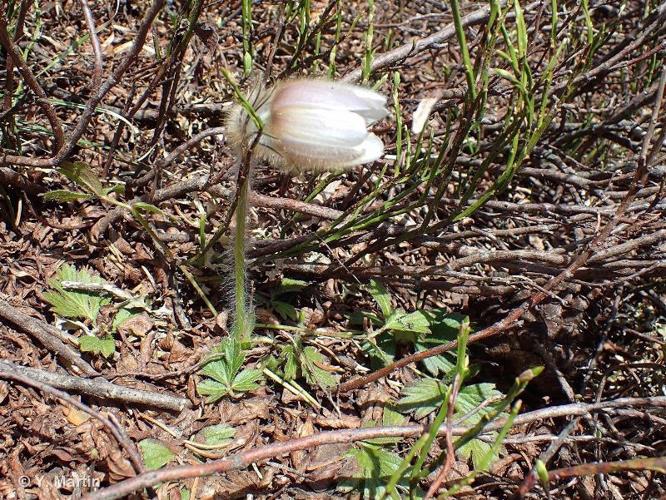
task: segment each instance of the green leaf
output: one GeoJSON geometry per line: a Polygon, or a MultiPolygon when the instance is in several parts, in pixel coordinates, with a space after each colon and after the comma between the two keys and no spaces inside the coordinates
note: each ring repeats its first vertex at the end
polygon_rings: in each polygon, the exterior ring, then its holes
{"type": "Polygon", "coordinates": [[[175,458],[175,454],[164,444],[158,440],[149,438],[139,442],[139,446],[141,451],[146,468],[150,470],[155,470],[161,468],[175,458]]]}
{"type": "MultiPolygon", "coordinates": [[[[481,383],[466,386],[461,389],[455,401],[455,407],[454,418],[460,418],[469,414],[469,416],[461,423],[467,426],[471,426],[477,423],[487,414],[493,411],[493,404],[486,404],[490,400],[499,400],[504,396],[500,391],[496,390],[495,385],[491,383],[481,383]],[[486,406],[482,407],[485,402],[486,406]]],[[[488,454],[492,451],[492,444],[488,442],[477,439],[472,439],[458,449],[458,453],[461,458],[467,460],[471,459],[476,470],[484,461],[491,462],[497,459],[497,453],[493,453],[489,458],[488,454]]],[[[494,432],[489,434],[492,440],[498,434],[494,432]]]]}
{"type": "Polygon", "coordinates": [[[110,194],[113,193],[124,194],[126,190],[125,188],[125,184],[121,183],[119,184],[115,184],[111,186],[107,187],[104,188],[102,192],[105,196],[110,194]]]}
{"type": "Polygon", "coordinates": [[[481,383],[464,386],[460,391],[455,402],[455,416],[460,417],[474,411],[474,412],[469,418],[465,420],[464,425],[474,425],[487,413],[491,412],[493,408],[493,404],[487,404],[488,400],[498,401],[504,396],[500,391],[496,390],[495,385],[491,383],[481,383]],[[475,412],[482,404],[486,402],[486,406],[475,412]]]}
{"type": "MultiPolygon", "coordinates": [[[[468,460],[471,458],[474,468],[474,469],[478,469],[480,464],[486,457],[487,453],[492,450],[492,444],[478,439],[472,439],[467,443],[460,447],[457,451],[458,456],[464,460],[468,460]]],[[[491,460],[492,462],[498,457],[494,456],[491,460]]],[[[493,437],[497,433],[492,433],[493,437]]]]}
{"type": "MultiPolygon", "coordinates": [[[[387,406],[384,409],[382,417],[382,426],[399,426],[405,424],[406,418],[397,411],[391,407],[387,406]]],[[[381,437],[364,441],[371,444],[384,445],[391,444],[399,442],[402,439],[398,437],[381,437]]],[[[373,420],[368,422],[367,427],[375,427],[377,423],[373,420]]]]}
{"type": "MultiPolygon", "coordinates": [[[[393,473],[399,466],[402,461],[399,455],[374,445],[368,444],[364,444],[349,451],[346,455],[355,460],[357,467],[349,479],[344,480],[337,489],[346,492],[357,491],[362,494],[362,498],[373,499],[381,498],[385,492],[385,485],[393,473]]],[[[406,492],[405,484],[400,484],[399,488],[406,492]]]]}
{"type": "Polygon", "coordinates": [[[289,319],[293,321],[298,321],[298,313],[295,307],[288,303],[276,300],[271,302],[273,307],[280,316],[284,319],[289,319]]]}
{"type": "Polygon", "coordinates": [[[247,369],[238,373],[245,360],[245,356],[241,349],[240,342],[231,337],[226,337],[214,351],[223,354],[223,359],[213,361],[208,363],[202,368],[201,373],[213,380],[204,380],[197,383],[197,390],[200,395],[208,396],[207,402],[211,403],[216,401],[225,395],[235,392],[245,392],[258,388],[257,381],[262,377],[262,371],[254,369],[247,369]]]}
{"type": "Polygon", "coordinates": [[[199,433],[205,444],[212,445],[222,445],[231,441],[235,434],[235,429],[229,425],[223,424],[217,424],[200,429],[199,433]]]}
{"type": "Polygon", "coordinates": [[[58,270],[53,278],[49,280],[49,285],[54,290],[44,293],[44,297],[51,305],[55,313],[66,318],[88,319],[94,323],[102,306],[110,303],[109,299],[93,292],[73,291],[65,290],[61,284],[64,281],[73,281],[83,283],[103,284],[105,281],[99,277],[92,274],[86,269],[78,271],[73,266],[67,265],[63,265],[58,270]]]}
{"type": "Polygon", "coordinates": [[[384,408],[382,419],[383,426],[399,426],[405,424],[406,418],[395,409],[388,406],[384,408]]]}
{"type": "Polygon", "coordinates": [[[391,304],[391,298],[389,294],[383,285],[379,281],[372,279],[368,287],[368,290],[379,306],[381,311],[384,318],[388,318],[391,314],[393,310],[391,304]]]}
{"type": "Polygon", "coordinates": [[[118,310],[113,319],[111,330],[115,331],[126,321],[136,316],[140,313],[140,309],[130,309],[122,308],[118,310]]]}
{"type": "MultiPolygon", "coordinates": [[[[446,354],[444,355],[432,356],[423,360],[424,366],[431,375],[437,377],[445,377],[452,373],[456,365],[452,354],[446,354]]],[[[417,353],[428,349],[422,343],[418,342],[415,345],[417,353]]]]}
{"type": "Polygon", "coordinates": [[[246,369],[242,371],[234,378],[232,386],[232,390],[238,392],[245,392],[253,390],[260,386],[256,383],[262,378],[262,374],[261,370],[255,369],[246,369]]]}
{"type": "Polygon", "coordinates": [[[166,215],[161,209],[154,205],[147,203],[138,201],[132,204],[132,209],[148,213],[153,213],[162,215],[166,215]]]}
{"type": "Polygon", "coordinates": [[[283,373],[284,379],[288,381],[293,380],[298,377],[299,369],[299,365],[296,352],[294,346],[290,344],[288,344],[282,347],[282,357],[284,361],[283,373]]]}
{"type": "Polygon", "coordinates": [[[107,358],[111,357],[115,352],[115,342],[113,337],[109,335],[103,338],[99,338],[91,335],[85,335],[79,338],[79,347],[81,352],[91,352],[94,354],[101,354],[107,358]]]}
{"type": "Polygon", "coordinates": [[[283,278],[277,288],[271,291],[271,297],[277,297],[287,293],[300,291],[310,285],[307,281],[289,278],[283,278]]]}
{"type": "MultiPolygon", "coordinates": [[[[428,312],[434,316],[431,322],[431,335],[416,340],[415,345],[416,352],[419,352],[444,344],[456,339],[463,316],[456,314],[451,314],[441,309],[435,309],[428,312]]],[[[425,367],[431,375],[441,378],[450,375],[455,367],[455,353],[446,353],[441,355],[429,357],[422,361],[425,367]]]]}
{"type": "Polygon", "coordinates": [[[59,168],[60,173],[81,187],[85,188],[98,197],[103,195],[103,187],[99,179],[99,176],[93,172],[89,165],[84,162],[64,162],[59,168]]]}
{"type": "Polygon", "coordinates": [[[301,366],[304,377],[310,385],[316,385],[324,389],[337,385],[338,380],[331,373],[317,365],[322,365],[327,363],[326,358],[312,346],[308,346],[302,351],[301,362],[301,366]]]}
{"type": "Polygon", "coordinates": [[[232,379],[229,378],[228,368],[227,364],[225,360],[217,360],[208,363],[202,368],[201,373],[206,376],[214,380],[228,388],[231,384],[232,379]]]}
{"type": "Polygon", "coordinates": [[[55,190],[44,193],[43,197],[45,201],[54,201],[67,202],[88,200],[93,197],[89,194],[80,192],[76,192],[67,190],[55,190]]]}
{"type": "Polygon", "coordinates": [[[227,366],[228,381],[233,380],[234,376],[242,366],[245,360],[245,355],[242,351],[240,341],[233,337],[227,337],[221,344],[227,366]]]}
{"type": "Polygon", "coordinates": [[[388,318],[385,327],[387,329],[397,331],[411,332],[419,334],[427,334],[431,332],[430,326],[433,315],[424,311],[418,310],[411,313],[407,313],[400,311],[394,312],[392,316],[388,318]]]}
{"type": "Polygon", "coordinates": [[[446,385],[439,381],[431,378],[424,378],[411,385],[404,388],[402,392],[403,396],[397,403],[401,411],[406,412],[414,411],[416,419],[421,419],[439,408],[444,400],[446,391],[446,385]]]}
{"type": "Polygon", "coordinates": [[[206,380],[200,381],[196,384],[197,392],[202,396],[208,396],[206,400],[207,403],[213,403],[217,401],[227,394],[229,393],[229,387],[213,380],[208,379],[206,380]]]}

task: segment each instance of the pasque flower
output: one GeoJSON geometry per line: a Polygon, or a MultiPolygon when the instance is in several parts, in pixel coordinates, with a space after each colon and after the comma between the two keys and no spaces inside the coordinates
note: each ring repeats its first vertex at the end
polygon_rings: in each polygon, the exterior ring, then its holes
{"type": "MultiPolygon", "coordinates": [[[[249,95],[249,100],[262,124],[261,135],[254,149],[255,156],[292,169],[336,170],[371,162],[380,158],[384,150],[383,141],[367,130],[369,126],[387,116],[386,98],[377,92],[358,86],[330,81],[302,79],[282,82],[270,89],[257,88],[249,95]]],[[[259,129],[244,107],[238,105],[231,111],[227,124],[228,137],[241,149],[249,147],[254,141],[259,129]]]]}

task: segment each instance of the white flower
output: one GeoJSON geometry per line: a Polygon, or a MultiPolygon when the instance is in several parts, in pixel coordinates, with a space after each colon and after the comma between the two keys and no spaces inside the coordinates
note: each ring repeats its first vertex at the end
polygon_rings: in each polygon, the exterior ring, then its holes
{"type": "MultiPolygon", "coordinates": [[[[374,91],[354,85],[322,80],[295,80],[281,83],[269,90],[255,90],[249,97],[263,125],[263,130],[255,149],[255,155],[277,164],[296,169],[332,170],[346,168],[374,161],[382,156],[384,149],[382,141],[368,130],[369,126],[387,116],[386,98],[374,91]]],[[[246,148],[253,142],[258,129],[242,107],[238,106],[231,113],[227,125],[229,138],[242,148],[246,148]]]]}

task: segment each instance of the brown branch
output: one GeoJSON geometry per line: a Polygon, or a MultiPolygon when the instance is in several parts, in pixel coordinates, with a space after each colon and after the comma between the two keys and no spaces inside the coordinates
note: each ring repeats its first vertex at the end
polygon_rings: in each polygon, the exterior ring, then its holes
{"type": "Polygon", "coordinates": [[[46,116],[51,126],[55,138],[54,151],[58,151],[62,146],[64,142],[64,134],[61,122],[54,108],[48,100],[48,97],[39,83],[31,70],[16,47],[7,30],[7,20],[3,11],[0,15],[0,43],[3,47],[21,74],[27,85],[38,97],[38,104],[42,109],[46,116]]]}
{"type": "Polygon", "coordinates": [[[101,46],[98,38],[94,19],[87,0],[80,0],[90,37],[95,61],[94,66],[93,79],[92,84],[93,88],[97,88],[101,82],[103,67],[103,56],[101,46]]]}
{"type": "Polygon", "coordinates": [[[141,390],[117,385],[100,378],[92,379],[87,379],[26,367],[5,361],[0,361],[0,370],[12,373],[16,373],[37,381],[57,388],[79,393],[96,398],[102,403],[110,400],[127,404],[160,408],[172,411],[180,411],[192,405],[189,400],[157,392],[153,390],[141,390]]]}
{"type": "MultiPolygon", "coordinates": [[[[583,266],[595,254],[601,250],[605,242],[621,219],[647,178],[647,163],[641,162],[636,170],[633,180],[627,195],[618,208],[614,216],[583,251],[573,260],[569,266],[556,276],[552,278],[544,285],[543,290],[538,292],[513,310],[503,319],[469,337],[469,344],[492,337],[515,326],[516,322],[529,310],[540,303],[548,297],[550,292],[556,289],[564,282],[574,276],[575,272],[583,266]]],[[[442,354],[457,347],[457,340],[407,356],[381,369],[367,375],[359,377],[340,385],[337,390],[342,393],[357,389],[386,376],[395,370],[431,357],[442,354]]],[[[666,68],[662,71],[666,73],[666,68]]]]}
{"type": "MultiPolygon", "coordinates": [[[[251,192],[248,198],[254,207],[285,209],[325,219],[335,220],[342,216],[343,212],[330,208],[287,198],[271,197],[257,193],[251,192]]],[[[152,203],[159,203],[171,199],[177,198],[191,192],[197,192],[204,189],[215,196],[230,199],[235,195],[235,191],[230,190],[219,185],[207,186],[209,180],[204,176],[199,176],[187,179],[156,191],[152,198],[152,203]]],[[[126,210],[120,207],[116,207],[108,212],[105,216],[96,223],[92,230],[93,239],[99,238],[109,227],[122,218],[126,210]]],[[[138,197],[129,204],[139,201],[146,201],[147,197],[138,197]]]]}
{"type": "Polygon", "coordinates": [[[143,463],[140,455],[134,444],[128,437],[121,426],[110,419],[105,417],[99,412],[95,410],[75,399],[68,394],[49,385],[14,371],[14,365],[0,361],[0,378],[11,380],[38,389],[43,392],[51,395],[84,412],[100,421],[109,431],[120,445],[127,453],[134,468],[136,473],[141,474],[144,470],[143,463]],[[6,371],[7,367],[12,368],[12,372],[6,371]]]}
{"type": "Polygon", "coordinates": [[[6,167],[0,167],[0,185],[9,186],[13,186],[22,190],[29,194],[41,194],[47,190],[42,185],[31,182],[16,172],[6,167]]]}
{"type": "MultiPolygon", "coordinates": [[[[7,112],[12,108],[12,98],[14,90],[14,65],[12,57],[6,57],[6,77],[5,92],[3,98],[3,111],[7,112]]],[[[21,3],[15,26],[14,35],[14,41],[17,42],[23,34],[24,25],[26,16],[32,2],[28,0],[22,0],[21,3]]]]}
{"type": "Polygon", "coordinates": [[[191,148],[196,145],[204,139],[211,136],[224,134],[225,127],[213,127],[204,130],[193,136],[179,145],[165,157],[157,161],[152,169],[143,176],[135,180],[129,182],[129,187],[133,188],[145,185],[153,179],[157,170],[162,169],[169,165],[191,148]]]}
{"type": "MultiPolygon", "coordinates": [[[[444,42],[455,36],[456,31],[453,24],[450,24],[441,30],[427,37],[417,39],[388,52],[382,54],[373,59],[371,67],[371,71],[375,71],[390,66],[444,42]]],[[[488,21],[490,12],[490,8],[486,7],[468,14],[462,18],[462,24],[464,28],[484,23],[488,21]]],[[[362,68],[357,68],[344,76],[342,80],[348,82],[356,82],[361,79],[363,70],[362,68]]],[[[524,7],[524,11],[528,12],[541,4],[539,0],[524,7]]],[[[516,16],[511,11],[506,17],[510,19],[516,16]]],[[[499,2],[503,8],[506,4],[505,0],[499,2]]]]}
{"type": "MultiPolygon", "coordinates": [[[[549,462],[557,452],[563,446],[567,439],[579,423],[579,417],[575,417],[564,429],[550,444],[546,450],[540,454],[539,459],[544,465],[548,464],[549,462]]],[[[534,465],[525,478],[518,491],[517,495],[522,496],[525,494],[531,489],[530,482],[538,477],[537,472],[536,465],[534,465]]]]}
{"type": "Polygon", "coordinates": [[[111,89],[121,80],[123,76],[132,64],[145,44],[146,37],[154,20],[160,11],[163,5],[165,0],[153,0],[152,4],[144,16],[133,42],[124,60],[119,64],[106,81],[102,83],[95,93],[87,102],[83,112],[78,121],[77,125],[64,146],[53,159],[55,165],[59,164],[63,160],[68,157],[85,131],[91,118],[94,113],[97,106],[111,89]]]}
{"type": "Polygon", "coordinates": [[[3,320],[6,325],[10,324],[14,325],[27,334],[36,339],[46,348],[58,356],[69,365],[80,369],[82,374],[90,376],[99,374],[98,372],[84,360],[79,355],[74,349],[67,344],[68,340],[60,331],[44,322],[40,320],[27,315],[12,306],[7,302],[0,298],[0,320],[3,320]]]}
{"type": "MultiPolygon", "coordinates": [[[[349,429],[323,432],[287,441],[270,444],[232,455],[226,458],[202,464],[171,467],[144,473],[88,495],[84,500],[108,500],[125,497],[131,493],[162,482],[179,480],[204,476],[241,469],[257,462],[300,450],[320,447],[327,444],[352,443],[382,437],[408,437],[421,435],[427,428],[420,425],[381,427],[349,429]]],[[[514,421],[514,427],[545,419],[587,415],[593,412],[625,407],[666,407],[666,395],[648,398],[625,398],[588,404],[576,403],[543,409],[519,415],[514,421]]],[[[488,424],[484,430],[488,432],[500,429],[506,422],[506,417],[502,417],[488,424]]],[[[468,431],[469,427],[457,426],[449,430],[454,435],[459,436],[468,431]]],[[[437,433],[441,434],[447,432],[449,426],[443,425],[437,433]]]]}
{"type": "MultiPolygon", "coordinates": [[[[4,154],[0,157],[0,164],[13,164],[37,167],[53,167],[58,165],[69,156],[84,133],[97,107],[111,89],[118,83],[137,57],[145,42],[149,30],[154,20],[161,10],[165,0],[154,0],[144,17],[125,59],[120,63],[112,73],[96,90],[86,103],[83,112],[79,118],[76,126],[64,144],[52,158],[40,159],[16,155],[4,154]]],[[[0,37],[2,34],[0,29],[0,37]]]]}
{"type": "MultiPolygon", "coordinates": [[[[666,473],[666,456],[661,457],[645,458],[638,458],[624,461],[606,462],[589,463],[553,470],[548,472],[548,480],[553,481],[571,477],[576,477],[588,475],[605,474],[635,470],[649,470],[661,473],[666,473]]],[[[535,484],[537,479],[536,475],[530,475],[524,486],[519,493],[520,497],[524,496],[535,484]]]]}

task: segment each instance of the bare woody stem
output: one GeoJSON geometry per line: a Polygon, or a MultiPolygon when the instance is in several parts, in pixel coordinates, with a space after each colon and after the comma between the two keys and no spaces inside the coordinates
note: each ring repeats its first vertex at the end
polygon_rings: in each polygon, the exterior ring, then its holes
{"type": "Polygon", "coordinates": [[[29,88],[35,93],[38,98],[38,103],[44,112],[51,126],[53,134],[55,139],[54,150],[57,151],[63,146],[65,139],[62,124],[53,107],[48,100],[48,97],[14,43],[7,29],[7,20],[3,13],[0,17],[0,43],[7,53],[8,57],[11,58],[14,64],[18,69],[29,88]]]}
{"type": "MultiPolygon", "coordinates": [[[[164,482],[212,475],[242,469],[252,464],[299,450],[316,448],[326,444],[343,443],[351,443],[381,437],[408,437],[421,435],[426,429],[421,425],[397,426],[347,429],[322,432],[282,442],[278,442],[243,451],[221,459],[201,464],[185,465],[146,472],[90,494],[83,500],[107,500],[125,497],[131,493],[164,482]]],[[[657,407],[662,408],[666,406],[666,397],[659,396],[648,398],[622,398],[590,404],[577,403],[541,409],[517,416],[514,421],[514,425],[522,425],[544,419],[582,415],[587,415],[594,412],[626,407],[657,407]]],[[[485,431],[500,430],[506,421],[506,417],[500,417],[486,426],[485,431]]],[[[462,435],[470,430],[466,427],[461,426],[451,429],[452,435],[462,435]]],[[[439,430],[439,434],[447,433],[448,427],[445,423],[439,430]]]]}

